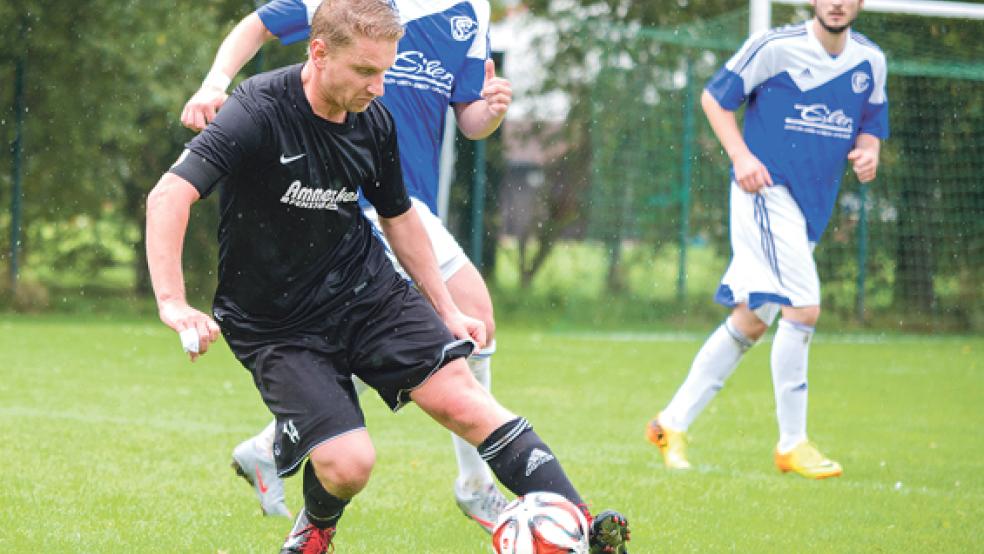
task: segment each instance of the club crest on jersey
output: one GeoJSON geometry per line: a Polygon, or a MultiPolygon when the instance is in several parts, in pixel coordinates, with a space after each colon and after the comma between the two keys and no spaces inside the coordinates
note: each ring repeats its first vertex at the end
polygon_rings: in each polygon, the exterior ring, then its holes
{"type": "Polygon", "coordinates": [[[870,76],[866,73],[862,71],[857,71],[853,73],[851,80],[853,92],[859,94],[867,90],[870,84],[870,76]]]}
{"type": "Polygon", "coordinates": [[[457,41],[465,41],[470,39],[477,33],[478,25],[475,20],[467,16],[454,16],[450,18],[451,34],[452,38],[457,41]]]}
{"type": "Polygon", "coordinates": [[[322,210],[338,210],[339,203],[353,203],[359,200],[359,191],[349,191],[344,187],[339,189],[304,188],[300,180],[295,180],[290,185],[280,200],[281,203],[300,208],[322,210]]]}
{"type": "Polygon", "coordinates": [[[853,130],[853,118],[846,115],[842,109],[832,110],[825,104],[821,103],[812,104],[797,104],[793,107],[799,111],[799,117],[786,117],[784,129],[788,130],[842,139],[851,139],[853,130]]]}

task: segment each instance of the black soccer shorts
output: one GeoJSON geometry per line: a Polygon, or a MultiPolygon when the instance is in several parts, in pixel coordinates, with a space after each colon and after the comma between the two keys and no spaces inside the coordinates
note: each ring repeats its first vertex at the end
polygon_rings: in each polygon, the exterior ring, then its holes
{"type": "Polygon", "coordinates": [[[455,339],[428,302],[406,282],[394,274],[378,286],[368,286],[316,328],[295,331],[286,335],[245,333],[227,320],[220,323],[230,348],[243,365],[250,370],[261,396],[277,420],[274,451],[279,476],[289,476],[296,472],[307,455],[322,442],[366,426],[351,377],[354,373],[376,391],[394,412],[410,401],[410,392],[451,360],[469,356],[475,346],[471,341],[455,339]]]}

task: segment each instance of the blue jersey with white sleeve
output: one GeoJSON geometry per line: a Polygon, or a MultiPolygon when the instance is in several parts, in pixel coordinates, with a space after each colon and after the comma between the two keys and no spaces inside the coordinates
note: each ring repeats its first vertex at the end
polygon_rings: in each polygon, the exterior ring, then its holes
{"type": "Polygon", "coordinates": [[[743,46],[709,82],[706,89],[723,108],[733,112],[746,102],[743,137],[750,150],[767,167],[775,185],[786,186],[805,217],[809,239],[817,242],[830,220],[848,154],[854,147],[857,136],[862,132],[884,140],[888,135],[885,55],[875,44],[859,33],[851,31],[844,51],[835,57],[829,54],[816,37],[811,21],[774,29],[750,38],[743,46]]]}
{"type": "MultiPolygon", "coordinates": [[[[490,17],[490,8],[487,0],[394,0],[406,32],[399,44],[396,60],[384,77],[385,94],[380,100],[391,113],[395,121],[405,184],[410,195],[422,201],[436,214],[437,210],[439,161],[447,110],[450,103],[467,103],[478,100],[484,83],[484,63],[489,54],[488,30],[490,17]]],[[[306,39],[309,35],[311,19],[321,0],[274,0],[258,8],[256,12],[268,30],[286,44],[306,39]]]]}

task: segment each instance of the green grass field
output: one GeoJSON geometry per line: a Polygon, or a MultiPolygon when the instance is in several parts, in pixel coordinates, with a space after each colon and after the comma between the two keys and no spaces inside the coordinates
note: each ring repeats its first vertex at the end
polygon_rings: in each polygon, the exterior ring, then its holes
{"type": "MultiPolygon", "coordinates": [[[[664,471],[655,449],[643,440],[643,424],[667,401],[685,374],[702,336],[599,335],[526,331],[502,323],[493,386],[503,403],[529,418],[559,456],[573,480],[594,508],[618,507],[630,518],[633,530],[632,552],[972,552],[984,545],[984,447],[981,430],[984,419],[984,340],[977,338],[842,336],[821,332],[811,354],[811,438],[846,467],[844,477],[819,483],[777,473],[770,460],[776,434],[766,345],[753,350],[723,392],[691,429],[693,471],[683,474],[664,471]]],[[[268,417],[249,378],[223,345],[192,365],[181,354],[176,336],[156,321],[7,316],[0,318],[0,436],[3,484],[0,488],[0,552],[276,553],[290,522],[261,517],[251,491],[228,467],[230,448],[265,425],[268,417]]],[[[371,484],[347,511],[336,544],[341,553],[488,553],[488,538],[458,512],[450,492],[455,469],[449,437],[413,406],[394,416],[372,395],[363,400],[380,459],[371,484]]],[[[293,509],[300,505],[298,478],[289,481],[288,500],[293,509]]]]}

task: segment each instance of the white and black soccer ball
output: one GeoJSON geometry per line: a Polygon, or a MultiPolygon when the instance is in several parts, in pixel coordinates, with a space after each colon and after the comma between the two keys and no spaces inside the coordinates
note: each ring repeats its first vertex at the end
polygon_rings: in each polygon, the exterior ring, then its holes
{"type": "Polygon", "coordinates": [[[580,509],[564,497],[554,493],[544,492],[531,492],[514,500],[504,508],[493,531],[493,547],[496,554],[587,554],[589,550],[589,528],[586,520],[580,509]]]}

